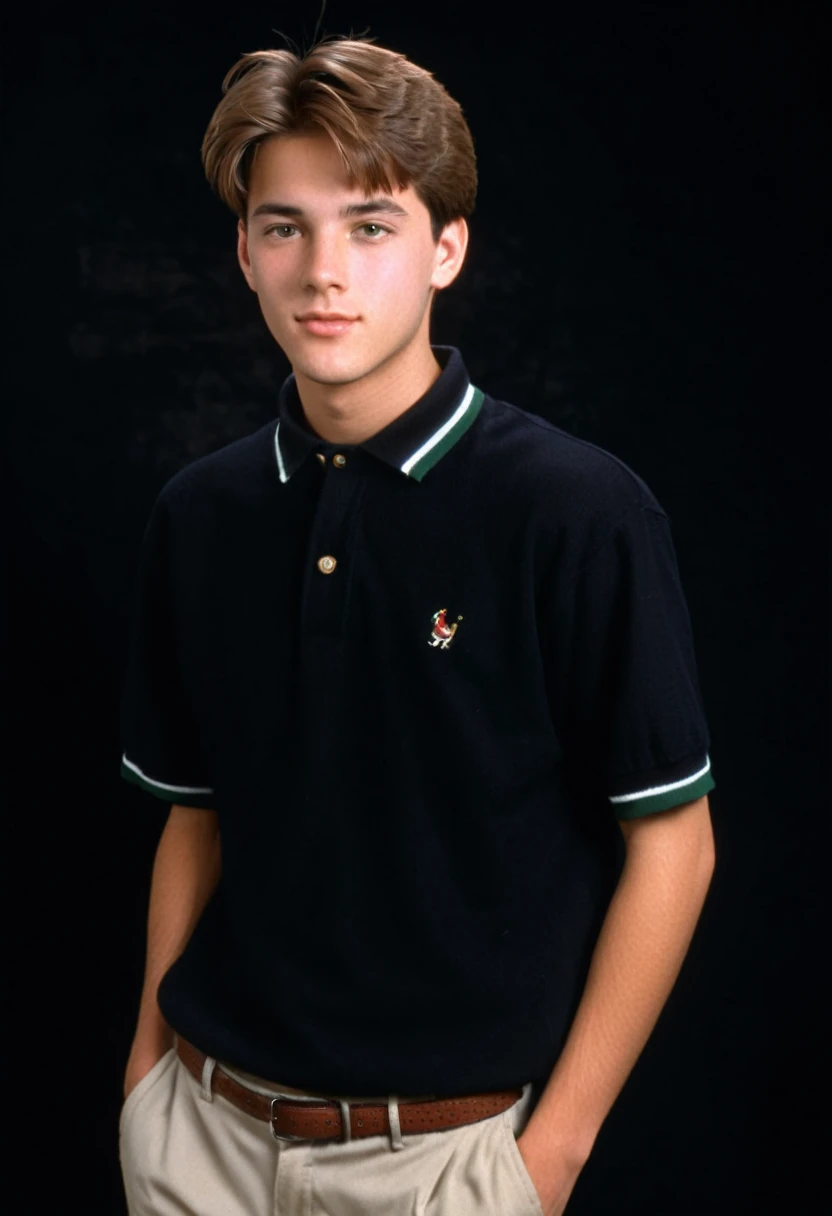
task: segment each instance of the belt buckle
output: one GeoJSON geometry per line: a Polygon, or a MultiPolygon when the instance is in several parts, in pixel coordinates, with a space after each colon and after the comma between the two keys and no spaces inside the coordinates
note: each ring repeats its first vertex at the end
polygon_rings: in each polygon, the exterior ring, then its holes
{"type": "Polygon", "coordinates": [[[270,1129],[274,1138],[279,1141],[289,1141],[293,1142],[307,1140],[310,1138],[291,1134],[282,1134],[277,1131],[274,1124],[275,1110],[275,1103],[282,1099],[276,1097],[271,1100],[270,1107],[270,1129]]]}

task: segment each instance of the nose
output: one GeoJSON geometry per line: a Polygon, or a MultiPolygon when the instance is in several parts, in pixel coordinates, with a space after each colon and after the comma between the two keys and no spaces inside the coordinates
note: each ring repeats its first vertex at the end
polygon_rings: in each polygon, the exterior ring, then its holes
{"type": "Polygon", "coordinates": [[[307,255],[304,268],[304,286],[312,291],[323,293],[329,290],[346,290],[348,283],[348,242],[342,233],[319,231],[309,238],[307,248],[307,255]]]}

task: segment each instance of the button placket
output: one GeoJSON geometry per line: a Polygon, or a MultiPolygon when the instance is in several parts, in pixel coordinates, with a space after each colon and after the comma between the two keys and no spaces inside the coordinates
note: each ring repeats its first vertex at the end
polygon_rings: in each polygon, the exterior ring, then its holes
{"type": "MultiPolygon", "coordinates": [[[[334,572],[338,563],[336,558],[330,554],[320,556],[317,562],[317,566],[320,571],[325,574],[330,574],[334,572]]],[[[346,457],[341,453],[335,453],[332,457],[332,465],[337,468],[343,468],[346,464],[346,457]]],[[[318,457],[322,464],[326,464],[326,456],[322,453],[318,453],[318,457]]]]}
{"type": "Polygon", "coordinates": [[[307,574],[304,589],[303,615],[306,637],[340,637],[343,628],[349,579],[349,564],[345,559],[362,497],[363,483],[360,474],[360,464],[347,453],[331,450],[314,453],[322,467],[321,487],[317,508],[309,539],[307,574]]]}

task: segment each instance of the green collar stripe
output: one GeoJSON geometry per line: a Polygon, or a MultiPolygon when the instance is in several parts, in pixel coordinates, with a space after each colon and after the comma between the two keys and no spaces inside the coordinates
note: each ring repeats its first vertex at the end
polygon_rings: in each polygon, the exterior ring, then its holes
{"type": "Polygon", "coordinates": [[[461,403],[449,420],[415,453],[402,465],[402,471],[418,481],[450,450],[474,422],[482,406],[484,393],[470,384],[461,403]]]}

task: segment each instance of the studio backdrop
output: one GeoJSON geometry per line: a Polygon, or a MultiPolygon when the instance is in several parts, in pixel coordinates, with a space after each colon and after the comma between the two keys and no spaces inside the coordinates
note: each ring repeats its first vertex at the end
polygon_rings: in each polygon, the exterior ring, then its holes
{"type": "MultiPolygon", "coordinates": [[[[716,786],[711,798],[717,860],[711,891],[677,985],[583,1172],[567,1211],[579,1216],[737,1216],[766,1206],[803,1214],[820,1210],[821,1172],[820,828],[828,813],[828,781],[820,779],[825,731],[824,512],[818,487],[825,388],[806,375],[823,316],[815,274],[821,243],[820,7],[687,3],[503,8],[425,2],[417,8],[331,0],[318,32],[369,34],[431,70],[461,103],[475,138],[480,179],[466,267],[435,308],[433,341],[461,348],[474,384],[620,457],[646,482],[669,515],[693,627],[716,786]]],[[[116,1144],[121,1085],[141,988],[150,868],[167,807],[120,780],[119,707],[139,547],[152,504],[164,483],[188,463],[258,429],[275,417],[277,390],[288,370],[236,265],[234,218],[208,190],[198,147],[227,70],[243,51],[313,41],[320,6],[71,6],[16,12],[8,31],[5,113],[7,340],[5,519],[11,565],[8,593],[8,892],[14,1027],[4,1055],[23,1068],[19,1133],[43,1154],[29,1210],[46,1194],[91,1213],[123,1213],[116,1144]]]]}

